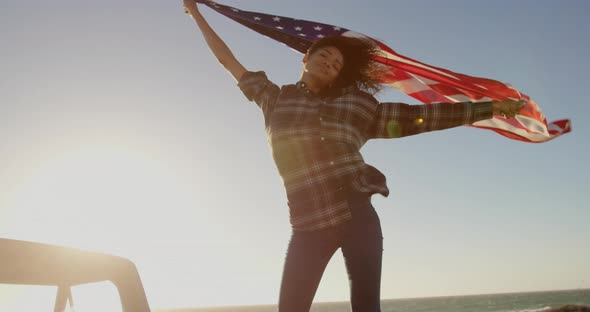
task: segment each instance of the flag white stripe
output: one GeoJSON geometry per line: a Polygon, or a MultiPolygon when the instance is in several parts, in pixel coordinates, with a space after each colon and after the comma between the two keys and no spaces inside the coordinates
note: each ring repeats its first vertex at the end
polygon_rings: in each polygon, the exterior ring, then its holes
{"type": "Polygon", "coordinates": [[[381,51],[382,56],[392,60],[397,61],[417,67],[442,75],[452,78],[458,81],[460,81],[460,79],[454,76],[444,72],[438,70],[416,62],[408,60],[392,54],[386,51],[382,50],[381,51]]]}

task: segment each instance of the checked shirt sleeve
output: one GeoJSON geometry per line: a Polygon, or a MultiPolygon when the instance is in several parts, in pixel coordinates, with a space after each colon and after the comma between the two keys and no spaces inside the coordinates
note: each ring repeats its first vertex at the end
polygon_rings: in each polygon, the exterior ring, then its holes
{"type": "Polygon", "coordinates": [[[410,105],[402,103],[379,103],[374,113],[373,121],[369,129],[369,138],[396,138],[413,135],[425,132],[441,130],[474,123],[478,121],[492,118],[493,114],[492,102],[481,102],[477,103],[469,102],[462,102],[458,103],[441,103],[421,105],[410,105]]]}
{"type": "Polygon", "coordinates": [[[248,71],[243,74],[238,83],[238,86],[247,98],[248,100],[253,101],[261,108],[266,116],[269,116],[273,109],[280,90],[280,88],[269,80],[263,71],[254,72],[248,71]]]}

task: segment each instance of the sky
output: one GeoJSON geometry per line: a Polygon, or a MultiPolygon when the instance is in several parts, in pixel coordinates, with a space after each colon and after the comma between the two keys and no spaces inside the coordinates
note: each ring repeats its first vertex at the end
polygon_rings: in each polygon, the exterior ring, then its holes
{"type": "MultiPolygon", "coordinates": [[[[266,141],[262,116],[256,105],[248,101],[209,51],[194,22],[183,13],[181,1],[135,0],[75,1],[71,0],[31,1],[3,0],[0,7],[0,237],[36,241],[119,255],[135,261],[152,308],[264,304],[276,304],[286,248],[290,235],[286,197],[266,141]]],[[[395,1],[305,0],[295,1],[219,1],[243,9],[338,25],[379,39],[404,56],[461,73],[507,82],[533,98],[550,121],[570,117],[574,131],[547,143],[535,144],[513,141],[486,130],[463,127],[398,139],[369,141],[362,150],[366,162],[380,169],[388,178],[390,197],[373,196],[373,203],[381,219],[384,236],[382,299],[564,289],[590,288],[590,248],[590,211],[587,199],[590,156],[586,74],[590,69],[590,25],[586,17],[590,2],[583,0],[556,1],[542,0],[433,0],[395,1]]],[[[264,70],[276,84],[296,83],[300,75],[302,55],[202,7],[203,14],[248,70],[264,70]]],[[[316,301],[348,301],[348,282],[341,253],[337,252],[328,266],[316,296],[316,301]]],[[[0,306],[53,300],[54,290],[0,285],[0,306]]],[[[114,287],[102,284],[74,289],[92,300],[113,302],[114,287]]],[[[378,94],[379,101],[418,104],[415,100],[393,89],[378,94]]]]}

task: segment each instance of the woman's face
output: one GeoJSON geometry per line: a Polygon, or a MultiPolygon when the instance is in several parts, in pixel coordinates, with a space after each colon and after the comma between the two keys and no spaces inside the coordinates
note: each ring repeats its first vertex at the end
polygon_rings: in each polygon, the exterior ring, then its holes
{"type": "Polygon", "coordinates": [[[320,48],[310,55],[306,55],[303,61],[304,63],[303,69],[306,74],[312,76],[321,86],[327,87],[331,85],[337,78],[343,66],[343,57],[340,51],[334,47],[327,46],[320,48]]]}

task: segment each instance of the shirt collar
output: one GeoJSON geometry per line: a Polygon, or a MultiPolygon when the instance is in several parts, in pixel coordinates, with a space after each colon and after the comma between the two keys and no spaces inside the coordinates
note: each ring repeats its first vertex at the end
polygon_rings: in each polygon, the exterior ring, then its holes
{"type": "Polygon", "coordinates": [[[306,83],[302,81],[299,81],[295,84],[297,88],[307,95],[314,95],[314,93],[310,91],[307,87],[306,83]]]}
{"type": "Polygon", "coordinates": [[[309,96],[314,96],[324,98],[335,98],[345,94],[348,93],[352,92],[357,87],[353,84],[344,88],[341,88],[330,93],[330,95],[318,95],[314,93],[310,90],[307,87],[306,83],[302,81],[299,81],[294,85],[305,94],[309,96]]]}

